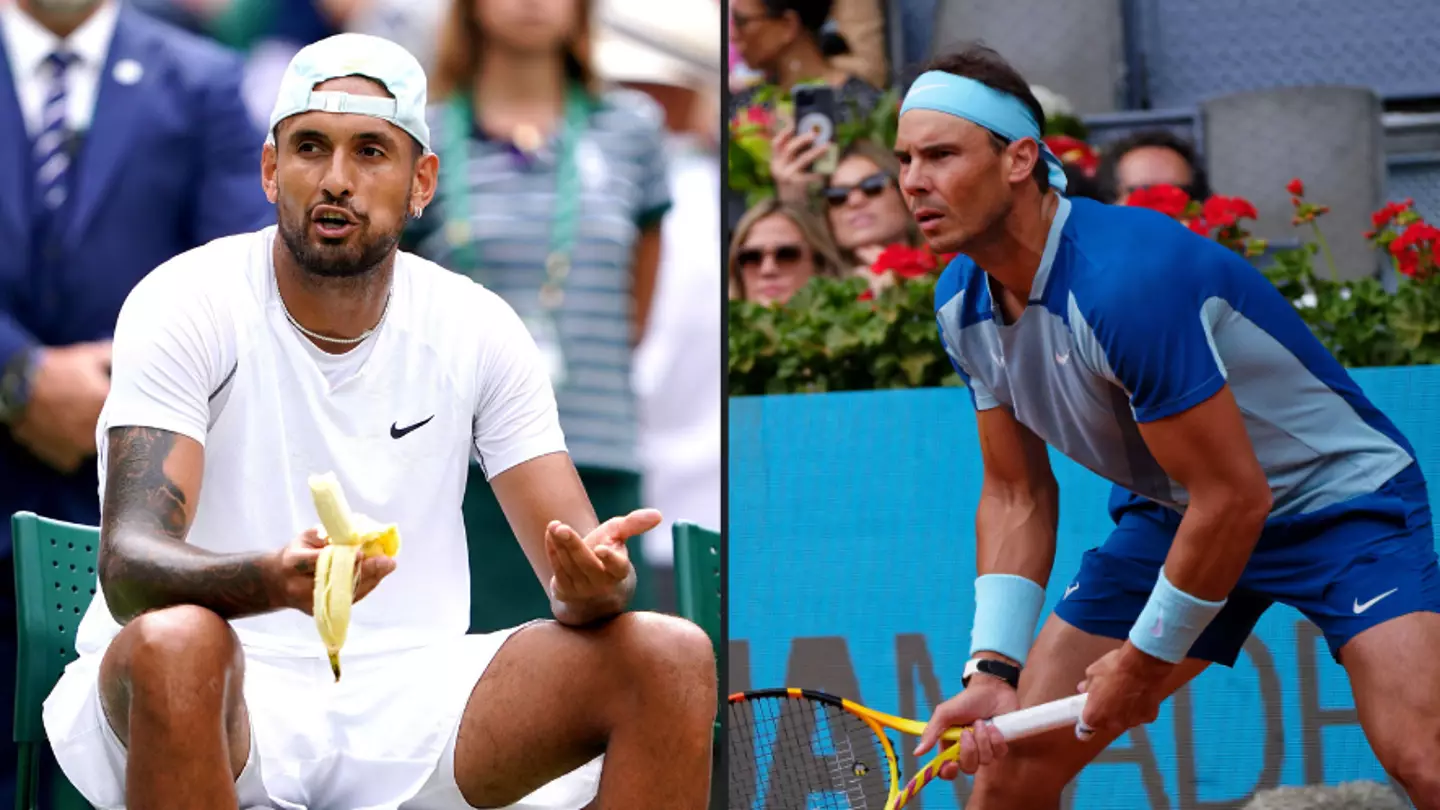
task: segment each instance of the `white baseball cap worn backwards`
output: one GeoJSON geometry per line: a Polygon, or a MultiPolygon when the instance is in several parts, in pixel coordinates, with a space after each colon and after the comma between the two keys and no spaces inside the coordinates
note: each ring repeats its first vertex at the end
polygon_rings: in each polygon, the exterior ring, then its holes
{"type": "Polygon", "coordinates": [[[413,136],[427,153],[431,153],[430,134],[426,118],[427,92],[425,71],[416,58],[402,46],[381,37],[345,32],[305,46],[293,57],[284,74],[270,119],[266,143],[275,146],[275,131],[281,120],[310,110],[364,115],[387,121],[413,136]],[[348,76],[360,76],[380,83],[394,98],[385,98],[314,89],[319,83],[348,76]]]}

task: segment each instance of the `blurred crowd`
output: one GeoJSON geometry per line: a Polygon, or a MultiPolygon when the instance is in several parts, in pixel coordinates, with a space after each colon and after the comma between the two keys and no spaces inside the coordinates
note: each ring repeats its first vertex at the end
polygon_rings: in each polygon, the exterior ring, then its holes
{"type": "MultiPolygon", "coordinates": [[[[992,37],[1007,40],[998,57],[1021,69],[1043,111],[1043,140],[1066,165],[1068,196],[1155,208],[1255,259],[1279,286],[1303,264],[1325,279],[1379,282],[1388,293],[1403,290],[1402,277],[1425,283],[1440,269],[1440,232],[1426,221],[1440,215],[1440,85],[1396,68],[1431,52],[1422,34],[1411,34],[1378,59],[1318,59],[1299,31],[1279,25],[1273,61],[1249,56],[1235,42],[1262,22],[1205,18],[1208,28],[1186,35],[1184,25],[1196,23],[1182,5],[1157,7],[1165,35],[1126,16],[1045,0],[989,5],[907,0],[730,0],[728,129],[731,140],[725,207],[729,297],[770,305],[784,303],[811,278],[863,276],[875,295],[898,279],[936,275],[949,258],[932,254],[909,225],[891,152],[902,94],[930,59],[992,37]],[[1055,42],[1013,34],[1012,20],[1047,11],[1094,22],[1096,36],[1112,37],[1090,49],[1062,36],[1055,42]],[[801,89],[834,101],[828,143],[809,125],[795,129],[801,89]],[[1328,244],[1315,261],[1292,252],[1323,240],[1328,244]],[[1220,76],[1202,66],[1220,57],[1230,60],[1220,76]],[[1077,101],[1045,85],[1063,86],[1077,101]],[[1151,107],[1157,93],[1169,107],[1151,107]],[[1314,222],[1325,214],[1325,235],[1314,222]]],[[[1394,365],[1398,350],[1376,338],[1321,336],[1347,365],[1394,365]]],[[[1403,332],[1410,328],[1397,297],[1377,305],[1390,326],[1403,332]]],[[[1317,21],[1317,30],[1343,39],[1348,23],[1332,14],[1317,21]]],[[[1327,308],[1325,296],[1289,292],[1301,308],[1327,308]]],[[[1434,363],[1434,357],[1409,346],[1401,359],[1434,363]]]]}
{"type": "MultiPolygon", "coordinates": [[[[770,188],[747,206],[745,195],[727,189],[729,297],[767,304],[782,304],[813,277],[863,276],[875,291],[894,281],[893,273],[885,272],[880,258],[889,247],[922,248],[922,241],[898,189],[899,165],[891,151],[893,132],[866,122],[877,118],[877,104],[897,104],[901,90],[929,55],[929,29],[915,22],[935,13],[935,3],[916,0],[900,3],[904,65],[897,66],[893,83],[887,57],[884,8],[878,0],[731,0],[729,110],[732,133],[758,119],[769,133],[768,175],[770,188]],[[816,145],[813,134],[795,131],[794,122],[763,94],[767,86],[784,94],[792,87],[817,81],[835,89],[841,128],[854,123],[851,136],[816,145]]],[[[1047,115],[1047,144],[1066,161],[1070,195],[1124,205],[1138,189],[1174,185],[1201,203],[1211,195],[1195,145],[1167,129],[1141,129],[1098,148],[1063,131],[1081,126],[1064,99],[1040,86],[1033,88],[1047,115]]]]}
{"type": "MultiPolygon", "coordinates": [[[[427,66],[443,177],[436,204],[417,221],[405,247],[497,290],[527,321],[548,355],[560,359],[556,394],[572,454],[601,518],[645,505],[661,508],[668,521],[634,550],[643,583],[639,606],[674,609],[670,527],[676,519],[720,527],[721,417],[719,141],[722,9],[716,0],[205,0],[0,0],[0,123],[0,381],[0,584],[0,695],[12,695],[16,644],[9,514],[23,510],[90,526],[98,524],[95,422],[109,387],[109,340],[120,305],[137,282],[163,261],[218,237],[274,225],[275,212],[262,193],[259,170],[264,129],[284,67],[300,47],[339,32],[362,32],[398,41],[427,66]]],[[[464,501],[475,589],[472,630],[502,628],[549,612],[547,600],[478,473],[464,501]]],[[[0,699],[0,807],[13,796],[15,757],[9,742],[13,701],[0,699]]]]}

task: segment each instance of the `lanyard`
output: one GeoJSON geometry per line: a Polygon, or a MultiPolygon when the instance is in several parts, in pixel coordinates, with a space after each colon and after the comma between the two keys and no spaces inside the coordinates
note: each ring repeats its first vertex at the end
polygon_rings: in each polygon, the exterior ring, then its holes
{"type": "MultiPolygon", "coordinates": [[[[549,248],[544,268],[546,276],[540,291],[540,306],[550,315],[563,303],[563,286],[570,269],[580,211],[579,169],[576,154],[579,137],[585,126],[589,111],[588,97],[583,89],[571,83],[566,88],[564,117],[556,149],[556,189],[549,248]]],[[[456,268],[474,277],[483,272],[479,245],[472,226],[468,180],[468,141],[475,120],[469,93],[461,92],[452,96],[446,104],[444,150],[441,168],[444,209],[447,213],[446,236],[455,253],[456,268]]]]}

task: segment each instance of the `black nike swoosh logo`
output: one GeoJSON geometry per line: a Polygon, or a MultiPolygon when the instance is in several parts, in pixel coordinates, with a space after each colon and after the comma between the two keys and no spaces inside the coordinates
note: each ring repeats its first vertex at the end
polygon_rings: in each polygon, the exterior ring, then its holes
{"type": "Polygon", "coordinates": [[[403,428],[398,427],[398,423],[392,423],[390,430],[390,434],[393,439],[399,439],[430,422],[435,416],[431,416],[417,423],[403,428]]]}

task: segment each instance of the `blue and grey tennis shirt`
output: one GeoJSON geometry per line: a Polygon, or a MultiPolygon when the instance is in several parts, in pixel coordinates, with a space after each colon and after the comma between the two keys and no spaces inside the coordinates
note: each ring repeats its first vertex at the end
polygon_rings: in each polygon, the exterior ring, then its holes
{"type": "Polygon", "coordinates": [[[1274,516],[1297,516],[1370,493],[1414,461],[1413,449],[1390,421],[1368,399],[1272,284],[1242,257],[1155,211],[1061,198],[1023,315],[1007,325],[985,272],[966,256],[953,260],[937,283],[935,304],[942,343],[970,389],[977,410],[1006,406],[1021,423],[1068,457],[1105,478],[1151,500],[1184,511],[1188,493],[1164,472],[1141,438],[1137,425],[1180,413],[1212,397],[1228,381],[1274,495],[1274,516]]]}

